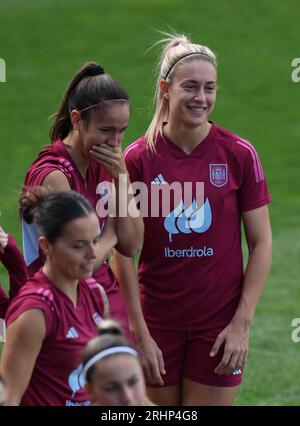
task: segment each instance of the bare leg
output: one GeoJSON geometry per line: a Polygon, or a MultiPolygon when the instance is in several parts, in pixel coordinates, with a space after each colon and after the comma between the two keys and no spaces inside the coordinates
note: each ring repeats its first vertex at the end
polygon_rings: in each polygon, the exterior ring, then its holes
{"type": "Polygon", "coordinates": [[[172,406],[181,405],[181,389],[180,385],[174,385],[176,386],[156,387],[147,387],[147,394],[149,398],[154,404],[159,405],[172,406]]]}
{"type": "Polygon", "coordinates": [[[183,388],[182,405],[185,406],[192,406],[190,405],[199,406],[205,405],[216,406],[226,406],[233,405],[237,392],[238,386],[230,387],[222,387],[210,386],[198,383],[184,378],[183,381],[183,388]]]}

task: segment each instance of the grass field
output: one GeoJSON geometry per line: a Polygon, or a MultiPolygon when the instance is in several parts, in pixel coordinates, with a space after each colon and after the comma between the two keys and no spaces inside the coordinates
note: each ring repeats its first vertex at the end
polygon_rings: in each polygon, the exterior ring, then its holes
{"type": "MultiPolygon", "coordinates": [[[[0,58],[5,59],[7,83],[0,83],[0,157],[1,213],[0,224],[21,242],[19,224],[16,210],[18,195],[27,167],[42,146],[48,143],[49,115],[55,112],[67,82],[77,68],[86,60],[96,60],[126,87],[131,97],[132,119],[125,138],[124,146],[139,136],[145,129],[151,114],[156,50],[144,53],[159,37],[155,30],[166,30],[170,27],[187,33],[196,41],[209,46],[217,52],[219,60],[219,90],[217,106],[213,118],[217,123],[251,140],[260,154],[273,198],[271,213],[274,241],[273,267],[257,312],[251,334],[251,346],[247,372],[237,400],[237,405],[300,405],[300,345],[291,341],[291,320],[300,316],[299,266],[300,250],[300,198],[299,194],[300,174],[299,162],[300,108],[300,85],[291,81],[292,59],[300,56],[300,10],[297,0],[255,0],[246,2],[242,0],[212,0],[208,2],[200,0],[110,0],[38,0],[0,0],[0,58]]],[[[7,283],[6,275],[1,268],[1,281],[7,283]]]]}

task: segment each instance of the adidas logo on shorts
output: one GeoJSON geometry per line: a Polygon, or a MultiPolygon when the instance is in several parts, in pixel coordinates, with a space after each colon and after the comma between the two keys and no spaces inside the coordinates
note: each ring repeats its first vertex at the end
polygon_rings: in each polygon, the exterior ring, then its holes
{"type": "Polygon", "coordinates": [[[79,335],[74,327],[70,327],[66,335],[66,338],[70,338],[72,339],[79,338],[79,335]]]}

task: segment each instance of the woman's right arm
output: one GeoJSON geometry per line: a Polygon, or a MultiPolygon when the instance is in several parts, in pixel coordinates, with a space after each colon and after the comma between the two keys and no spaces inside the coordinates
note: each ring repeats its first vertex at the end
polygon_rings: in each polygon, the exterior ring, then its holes
{"type": "Polygon", "coordinates": [[[113,255],[111,259],[110,265],[120,284],[120,289],[122,293],[127,311],[129,320],[130,330],[133,335],[141,356],[141,361],[147,377],[147,380],[151,383],[156,383],[163,385],[164,382],[162,377],[165,373],[163,356],[161,351],[151,336],[143,315],[140,297],[138,280],[133,258],[126,257],[120,254],[117,250],[113,250],[113,255]]]}
{"type": "Polygon", "coordinates": [[[39,353],[46,334],[46,325],[43,312],[39,309],[29,309],[23,313],[14,321],[9,326],[6,335],[6,341],[3,348],[0,370],[6,385],[6,404],[12,406],[19,405],[23,395],[30,381],[36,360],[39,353]]]}
{"type": "Polygon", "coordinates": [[[52,191],[59,191],[70,190],[71,188],[69,182],[67,178],[61,171],[57,170],[50,172],[44,179],[41,186],[45,187],[49,187],[52,191]]]}

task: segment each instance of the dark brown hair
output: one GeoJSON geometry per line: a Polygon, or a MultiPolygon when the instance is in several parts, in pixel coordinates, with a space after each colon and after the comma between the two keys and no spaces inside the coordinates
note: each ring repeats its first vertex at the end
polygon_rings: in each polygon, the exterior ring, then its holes
{"type": "MultiPolygon", "coordinates": [[[[58,113],[54,115],[55,121],[50,131],[50,137],[52,142],[59,138],[64,139],[68,134],[72,128],[70,113],[73,109],[80,110],[87,108],[102,101],[117,100],[129,100],[128,94],[118,81],[112,78],[110,75],[106,74],[103,68],[95,62],[88,62],[81,67],[71,80],[68,86],[60,107],[58,113]]],[[[97,105],[81,113],[81,117],[88,122],[92,113],[101,107],[101,105],[97,105]]]]}
{"type": "Polygon", "coordinates": [[[48,188],[40,187],[26,190],[20,197],[19,208],[22,218],[28,223],[34,222],[40,235],[45,236],[52,245],[58,237],[62,235],[65,225],[71,221],[81,217],[85,217],[94,212],[93,208],[87,200],[81,195],[74,191],[61,191],[49,192],[48,188]]]}

